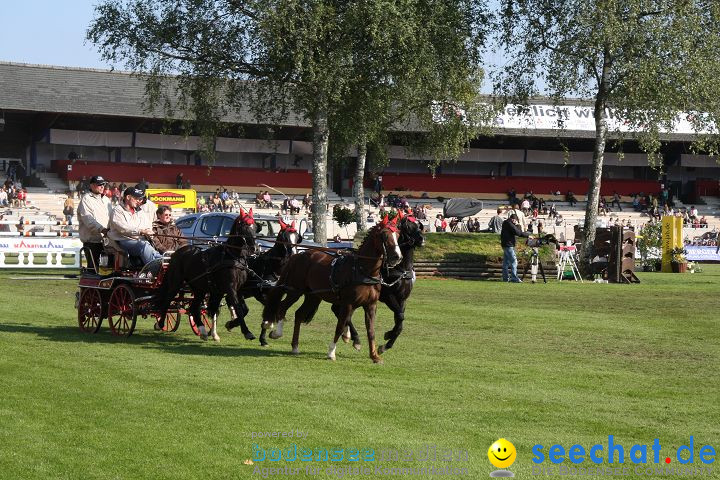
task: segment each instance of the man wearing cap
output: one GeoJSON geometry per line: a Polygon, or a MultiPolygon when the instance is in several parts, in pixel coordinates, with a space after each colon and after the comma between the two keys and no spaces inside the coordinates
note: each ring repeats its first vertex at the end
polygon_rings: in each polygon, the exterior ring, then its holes
{"type": "Polygon", "coordinates": [[[516,244],[516,237],[530,237],[530,233],[525,231],[519,227],[520,222],[518,216],[513,213],[502,223],[501,238],[501,245],[503,249],[503,253],[502,278],[504,282],[520,283],[521,281],[517,275],[517,260],[514,248],[516,244]]]}
{"type": "Polygon", "coordinates": [[[100,255],[103,249],[102,236],[108,232],[110,215],[112,208],[110,200],[104,194],[104,187],[106,182],[102,176],[95,176],[90,179],[89,192],[82,196],[77,212],[80,239],[83,243],[83,249],[87,264],[89,269],[95,271],[98,264],[100,255]]]}
{"type": "Polygon", "coordinates": [[[142,208],[145,198],[144,191],[134,187],[128,187],[123,194],[123,202],[113,209],[110,218],[110,228],[109,237],[116,242],[132,256],[139,257],[145,265],[146,263],[163,256],[143,237],[149,237],[153,235],[153,231],[148,222],[147,214],[142,208]]]}

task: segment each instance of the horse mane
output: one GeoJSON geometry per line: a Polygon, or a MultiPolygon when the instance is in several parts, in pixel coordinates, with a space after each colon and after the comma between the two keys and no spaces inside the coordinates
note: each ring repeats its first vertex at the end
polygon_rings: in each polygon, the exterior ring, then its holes
{"type": "Polygon", "coordinates": [[[377,234],[386,227],[383,224],[379,223],[369,229],[361,244],[356,251],[362,250],[370,240],[373,235],[377,235],[377,234]]]}

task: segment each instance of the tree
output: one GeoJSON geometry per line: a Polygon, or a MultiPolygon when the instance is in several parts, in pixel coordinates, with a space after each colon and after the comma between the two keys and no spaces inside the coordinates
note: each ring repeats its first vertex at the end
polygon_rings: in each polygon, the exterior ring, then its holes
{"type": "MultiPolygon", "coordinates": [[[[468,65],[476,66],[480,13],[476,0],[358,1],[310,0],[106,0],[98,6],[87,36],[110,62],[123,62],[131,71],[142,72],[147,80],[148,106],[187,113],[207,141],[208,151],[226,113],[251,108],[259,122],[275,125],[294,112],[309,123],[313,132],[313,222],[316,242],[326,243],[327,156],[332,130],[337,129],[336,139],[347,140],[346,146],[376,141],[394,120],[409,120],[408,113],[428,115],[431,95],[443,93],[432,101],[462,102],[470,89],[467,75],[463,89],[454,87],[459,77],[468,73],[468,65]],[[461,47],[466,59],[456,66],[457,55],[445,58],[441,55],[451,50],[445,46],[461,47]],[[432,68],[420,69],[419,59],[431,61],[432,68]],[[422,46],[418,53],[435,53],[432,57],[415,55],[412,49],[422,46]]],[[[457,151],[458,146],[450,147],[449,137],[443,137],[447,152],[457,151]]]]}
{"type": "Polygon", "coordinates": [[[720,111],[720,84],[717,80],[720,70],[720,60],[716,54],[720,45],[720,4],[713,0],[502,0],[498,15],[499,41],[505,48],[509,60],[497,78],[495,90],[507,99],[523,103],[538,92],[538,84],[544,84],[556,104],[569,96],[594,101],[595,144],[585,220],[581,263],[586,274],[592,257],[604,155],[607,142],[613,132],[608,117],[617,114],[633,130],[640,145],[649,155],[651,165],[656,165],[661,142],[661,132],[672,129],[682,113],[693,113],[692,122],[696,131],[711,133],[698,136],[697,145],[713,154],[717,153],[716,126],[720,111]]]}

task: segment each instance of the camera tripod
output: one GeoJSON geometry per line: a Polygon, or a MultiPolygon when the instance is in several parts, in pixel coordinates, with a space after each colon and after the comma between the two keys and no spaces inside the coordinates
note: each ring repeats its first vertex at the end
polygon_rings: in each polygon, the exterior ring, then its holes
{"type": "Polygon", "coordinates": [[[539,269],[544,283],[547,283],[547,281],[542,263],[539,260],[539,253],[537,247],[532,247],[532,253],[530,257],[530,261],[526,264],[522,276],[523,280],[529,268],[531,272],[531,282],[536,284],[537,280],[537,274],[539,269]]]}

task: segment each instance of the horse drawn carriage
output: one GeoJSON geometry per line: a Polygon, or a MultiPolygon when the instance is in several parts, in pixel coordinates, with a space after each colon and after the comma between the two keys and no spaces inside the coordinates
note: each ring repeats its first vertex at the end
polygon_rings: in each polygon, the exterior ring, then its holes
{"type": "MultiPolygon", "coordinates": [[[[79,329],[87,333],[96,333],[100,330],[103,320],[107,319],[112,335],[129,337],[135,329],[138,315],[144,318],[151,317],[157,322],[161,314],[153,305],[152,300],[155,294],[161,287],[168,267],[170,256],[166,255],[144,266],[140,265],[117,245],[110,241],[101,257],[100,263],[95,270],[86,269],[81,273],[76,303],[79,329]]],[[[194,298],[190,289],[182,289],[170,302],[163,330],[173,332],[178,329],[182,316],[186,314],[189,305],[194,298]]],[[[199,330],[191,317],[187,316],[194,334],[199,335],[199,330]]],[[[210,325],[204,308],[201,315],[203,323],[210,325]]]]}

